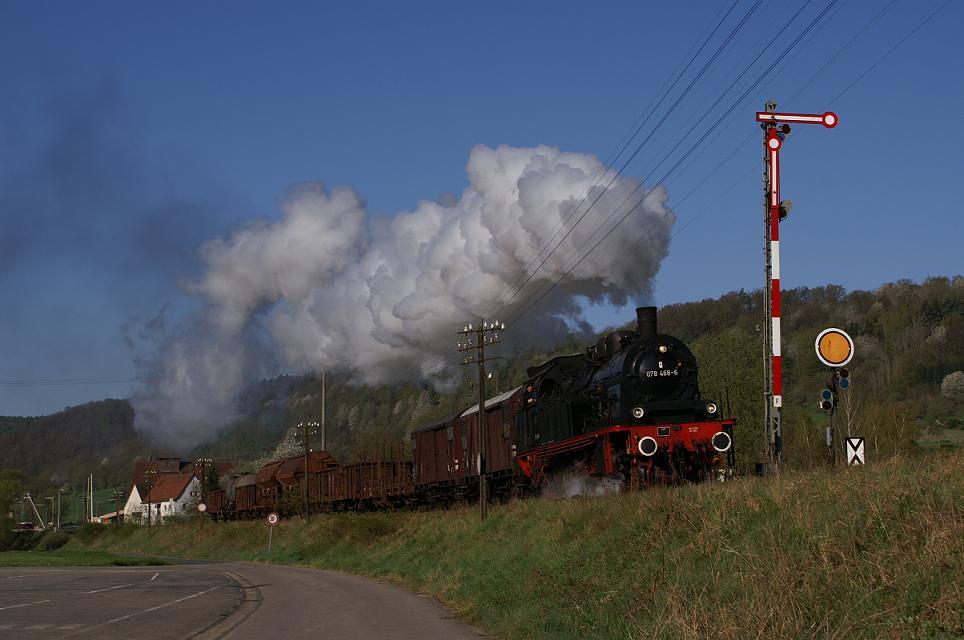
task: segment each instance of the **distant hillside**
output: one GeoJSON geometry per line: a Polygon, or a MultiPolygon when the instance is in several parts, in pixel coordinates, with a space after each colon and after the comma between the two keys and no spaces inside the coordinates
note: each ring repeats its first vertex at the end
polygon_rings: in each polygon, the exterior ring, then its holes
{"type": "Polygon", "coordinates": [[[133,429],[134,410],[126,400],[103,400],[69,408],[57,413],[40,417],[0,417],[0,469],[17,469],[44,486],[59,486],[66,482],[75,482],[88,473],[95,473],[99,483],[126,485],[130,472],[130,463],[136,455],[146,453],[148,445],[133,429]]]}

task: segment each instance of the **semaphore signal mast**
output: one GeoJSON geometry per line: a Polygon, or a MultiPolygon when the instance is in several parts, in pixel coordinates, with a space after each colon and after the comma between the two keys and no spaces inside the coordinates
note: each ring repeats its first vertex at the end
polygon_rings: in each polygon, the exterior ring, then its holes
{"type": "Polygon", "coordinates": [[[780,201],[780,178],[779,153],[786,136],[791,132],[790,124],[820,124],[827,128],[834,128],[840,120],[834,112],[819,114],[777,113],[775,101],[766,101],[765,112],[756,112],[756,120],[761,123],[764,136],[764,250],[765,273],[764,302],[766,320],[764,324],[765,375],[765,410],[764,441],[766,445],[766,461],[761,469],[764,474],[776,473],[782,458],[782,379],[780,309],[780,271],[779,224],[788,214],[792,204],[789,200],[780,201]]]}

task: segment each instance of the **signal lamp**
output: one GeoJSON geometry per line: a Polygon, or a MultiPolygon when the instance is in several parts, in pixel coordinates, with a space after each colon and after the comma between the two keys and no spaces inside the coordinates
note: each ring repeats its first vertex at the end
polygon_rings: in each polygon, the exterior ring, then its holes
{"type": "Polygon", "coordinates": [[[828,401],[832,401],[833,395],[832,391],[829,389],[825,389],[821,392],[821,396],[822,400],[828,401]]]}
{"type": "Polygon", "coordinates": [[[849,383],[850,385],[849,379],[845,378],[839,380],[839,386],[841,389],[845,389],[849,388],[849,383]]]}
{"type": "Polygon", "coordinates": [[[833,402],[828,400],[822,400],[819,404],[820,408],[825,411],[831,411],[833,408],[833,402]]]}
{"type": "Polygon", "coordinates": [[[793,205],[792,201],[788,199],[789,200],[784,200],[779,203],[779,220],[782,221],[788,217],[793,205]]]}
{"type": "Polygon", "coordinates": [[[849,378],[849,371],[846,367],[842,367],[837,370],[837,374],[841,379],[845,379],[849,378]]]}

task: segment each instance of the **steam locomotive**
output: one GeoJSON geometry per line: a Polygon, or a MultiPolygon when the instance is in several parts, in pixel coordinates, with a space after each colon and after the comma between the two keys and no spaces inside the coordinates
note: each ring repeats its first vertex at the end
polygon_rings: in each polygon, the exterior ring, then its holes
{"type": "Polygon", "coordinates": [[[210,515],[258,515],[271,511],[294,511],[307,493],[310,510],[348,510],[421,504],[438,505],[478,499],[480,468],[485,472],[489,496],[504,497],[541,489],[554,474],[577,473],[616,480],[628,489],[656,483],[709,480],[734,461],[732,430],[735,420],[722,417],[719,405],[700,396],[696,358],[681,340],[658,333],[655,307],[637,308],[637,330],[611,332],[581,354],[558,357],[528,370],[525,384],[486,401],[481,414],[477,404],[415,429],[412,435],[412,461],[378,461],[342,466],[329,457],[308,463],[306,480],[301,456],[265,465],[255,478],[235,480],[233,497],[229,487],[208,498],[208,505],[219,505],[210,515]],[[485,441],[485,458],[479,452],[479,424],[485,441]]]}
{"type": "Polygon", "coordinates": [[[517,421],[517,462],[530,481],[538,487],[549,471],[582,464],[589,474],[617,477],[633,486],[663,480],[682,479],[693,481],[706,479],[726,462],[733,463],[732,428],[735,421],[722,418],[719,404],[704,399],[699,392],[697,359],[682,341],[657,332],[657,313],[655,307],[638,307],[636,331],[615,331],[605,336],[583,354],[560,357],[528,370],[529,379],[522,389],[522,410],[517,421]]]}

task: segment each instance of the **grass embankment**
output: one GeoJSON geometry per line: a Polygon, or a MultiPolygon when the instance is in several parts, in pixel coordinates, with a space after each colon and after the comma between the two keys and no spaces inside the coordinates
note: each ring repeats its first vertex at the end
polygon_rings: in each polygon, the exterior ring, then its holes
{"type": "Polygon", "coordinates": [[[197,522],[155,528],[108,530],[82,543],[92,548],[214,559],[246,559],[338,569],[397,581],[438,597],[463,616],[503,638],[937,638],[962,634],[962,542],[964,538],[964,455],[959,453],[895,461],[864,468],[794,474],[771,480],[747,479],[721,485],[694,486],[588,499],[531,500],[493,508],[484,525],[473,508],[439,512],[319,515],[307,527],[300,521],[283,522],[275,529],[271,556],[266,551],[268,528],[263,522],[206,523],[202,536],[197,522]]]}
{"type": "Polygon", "coordinates": [[[129,566],[162,565],[167,563],[159,559],[136,557],[125,557],[104,551],[77,549],[61,549],[53,551],[8,551],[0,552],[0,567],[44,567],[51,566],[55,567],[78,566],[129,566]]]}

